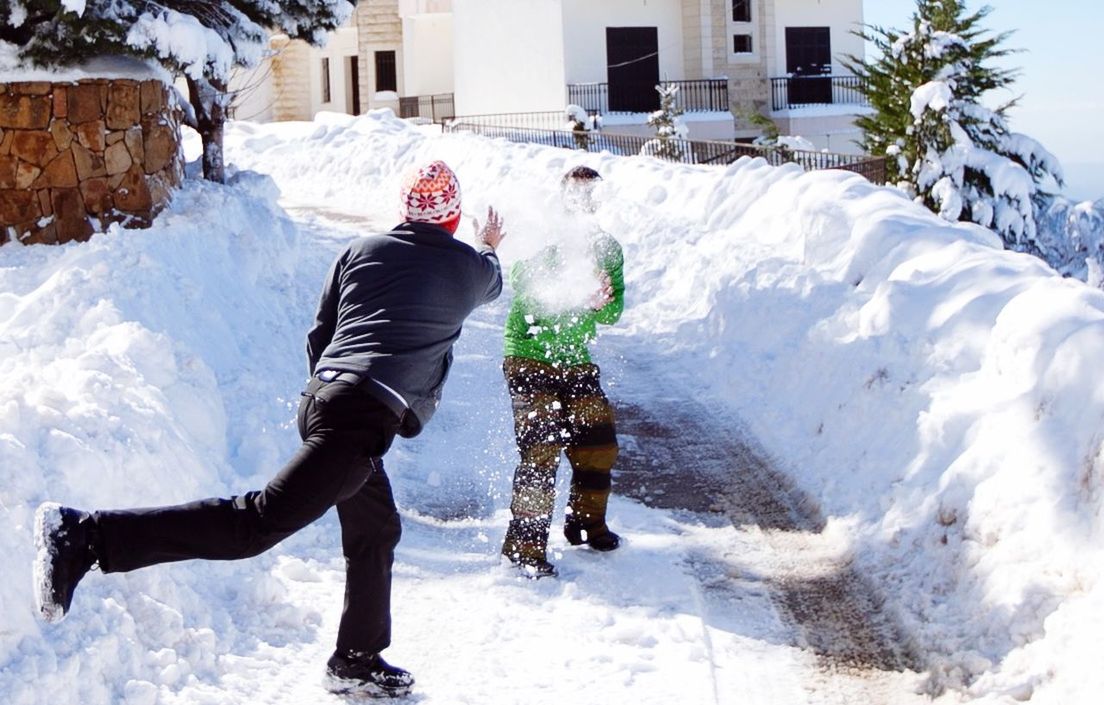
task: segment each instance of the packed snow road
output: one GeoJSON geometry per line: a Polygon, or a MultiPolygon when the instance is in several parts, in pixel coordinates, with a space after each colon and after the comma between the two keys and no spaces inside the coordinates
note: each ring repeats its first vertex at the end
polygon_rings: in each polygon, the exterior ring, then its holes
{"type": "MultiPolygon", "coordinates": [[[[648,506],[733,525],[737,530],[732,543],[705,554],[688,553],[687,562],[703,593],[703,621],[740,630],[754,651],[756,639],[775,645],[774,660],[754,666],[753,688],[740,694],[744,702],[847,703],[906,703],[927,701],[916,694],[924,687],[916,672],[923,668],[900,629],[880,609],[879,595],[851,566],[846,545],[826,534],[814,499],[799,493],[746,434],[738,420],[689,397],[692,386],[657,377],[636,365],[629,365],[617,390],[622,453],[616,478],[618,491],[648,506]]],[[[731,652],[715,668],[749,670],[745,654],[731,652]]],[[[717,702],[735,702],[733,690],[717,702]]]]}

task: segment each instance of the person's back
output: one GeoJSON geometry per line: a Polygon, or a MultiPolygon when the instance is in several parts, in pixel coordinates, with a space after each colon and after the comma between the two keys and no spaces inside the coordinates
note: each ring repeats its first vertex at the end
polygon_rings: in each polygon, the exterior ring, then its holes
{"type": "Polygon", "coordinates": [[[451,362],[451,347],[459,337],[463,321],[477,307],[498,297],[502,286],[497,258],[489,247],[479,252],[441,231],[437,226],[408,222],[391,232],[369,236],[354,241],[336,260],[322,295],[315,325],[308,334],[308,356],[312,375],[318,368],[363,373],[398,393],[416,415],[421,427],[432,417],[451,362]]]}

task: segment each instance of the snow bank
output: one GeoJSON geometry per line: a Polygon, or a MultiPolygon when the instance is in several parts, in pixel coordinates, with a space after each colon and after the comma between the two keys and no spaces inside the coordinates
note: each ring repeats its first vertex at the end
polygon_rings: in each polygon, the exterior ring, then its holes
{"type": "Polygon", "coordinates": [[[802,487],[819,499],[830,524],[848,527],[855,561],[878,582],[932,663],[932,691],[948,687],[977,698],[1031,694],[1046,702],[1076,702],[1089,691],[1086,675],[1101,683],[1078,649],[1104,627],[1101,466],[1104,461],[1104,390],[1093,372],[1104,351],[1104,293],[1058,276],[1037,258],[1001,250],[998,236],[975,225],[950,225],[896,193],[844,172],[808,173],[747,158],[723,170],[487,141],[470,135],[424,138],[381,112],[360,118],[289,127],[238,126],[232,133],[231,159],[295,187],[296,198],[321,201],[387,222],[400,167],[433,156],[455,166],[473,212],[492,202],[503,212],[509,237],[502,250],[505,263],[539,245],[551,227],[557,177],[569,166],[585,162],[605,175],[601,225],[625,245],[628,306],[623,325],[613,331],[625,356],[655,357],[687,371],[687,392],[721,399],[736,408],[802,487]]]}
{"type": "Polygon", "coordinates": [[[282,603],[278,582],[231,564],[200,564],[89,580],[81,589],[95,606],[84,616],[41,631],[30,602],[33,547],[29,540],[35,505],[46,498],[81,507],[138,506],[182,501],[241,490],[242,477],[269,473],[275,458],[289,455],[295,435],[286,432],[289,404],[272,405],[270,379],[294,390],[305,373],[303,358],[267,351],[272,334],[298,341],[309,320],[309,301],[330,259],[327,254],[301,250],[299,233],[274,205],[275,190],[266,178],[242,173],[232,189],[191,183],[149,231],[111,230],[86,244],[51,247],[4,246],[0,259],[0,451],[0,553],[8,560],[0,584],[4,614],[0,631],[0,691],[8,704],[154,702],[140,694],[212,674],[216,657],[259,637],[275,639],[310,630],[313,617],[282,603]],[[204,627],[184,626],[189,611],[205,615],[204,627]]]}

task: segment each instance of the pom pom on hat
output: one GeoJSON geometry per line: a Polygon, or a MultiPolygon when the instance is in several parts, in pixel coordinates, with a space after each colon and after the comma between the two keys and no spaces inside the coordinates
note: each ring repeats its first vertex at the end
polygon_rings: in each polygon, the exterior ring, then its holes
{"type": "Polygon", "coordinates": [[[460,216],[461,208],[460,187],[455,174],[443,161],[435,161],[408,171],[403,179],[400,192],[400,214],[406,221],[439,224],[455,220],[460,216]]]}

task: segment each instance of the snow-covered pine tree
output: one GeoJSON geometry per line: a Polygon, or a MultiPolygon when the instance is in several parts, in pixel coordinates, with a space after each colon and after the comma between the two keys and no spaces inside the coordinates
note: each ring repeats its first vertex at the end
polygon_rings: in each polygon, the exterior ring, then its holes
{"type": "Polygon", "coordinates": [[[918,0],[910,32],[868,25],[860,34],[876,48],[878,55],[871,61],[852,56],[847,63],[852,72],[865,79],[861,89],[875,111],[856,120],[864,135],[863,146],[868,153],[887,156],[887,179],[948,220],[968,220],[995,230],[1010,248],[1038,253],[1035,212],[1047,207],[1049,182],[1061,184],[1061,169],[1056,159],[1032,138],[1011,132],[1005,115],[1015,100],[991,110],[980,103],[984,93],[1012,85],[1016,71],[994,67],[992,62],[1013,52],[1002,47],[1010,33],[992,34],[980,26],[990,10],[989,6],[968,14],[963,0],[918,0]]]}
{"type": "Polygon", "coordinates": [[[61,67],[80,64],[90,58],[105,55],[128,55],[157,60],[175,73],[182,73],[188,81],[197,128],[203,140],[203,170],[205,178],[220,182],[225,179],[222,149],[222,134],[228,102],[227,85],[232,67],[259,64],[268,49],[268,30],[282,31],[290,37],[318,45],[349,18],[354,5],[348,0],[294,0],[286,3],[269,0],[65,0],[0,0],[0,39],[20,46],[22,59],[38,65],[61,67]]]}
{"type": "Polygon", "coordinates": [[[656,138],[645,143],[640,153],[673,161],[682,161],[689,155],[684,154],[686,148],[685,141],[688,137],[689,130],[681,118],[683,111],[675,102],[680,87],[676,84],[660,84],[655,87],[660,96],[660,108],[648,116],[647,124],[656,130],[656,138]]]}

